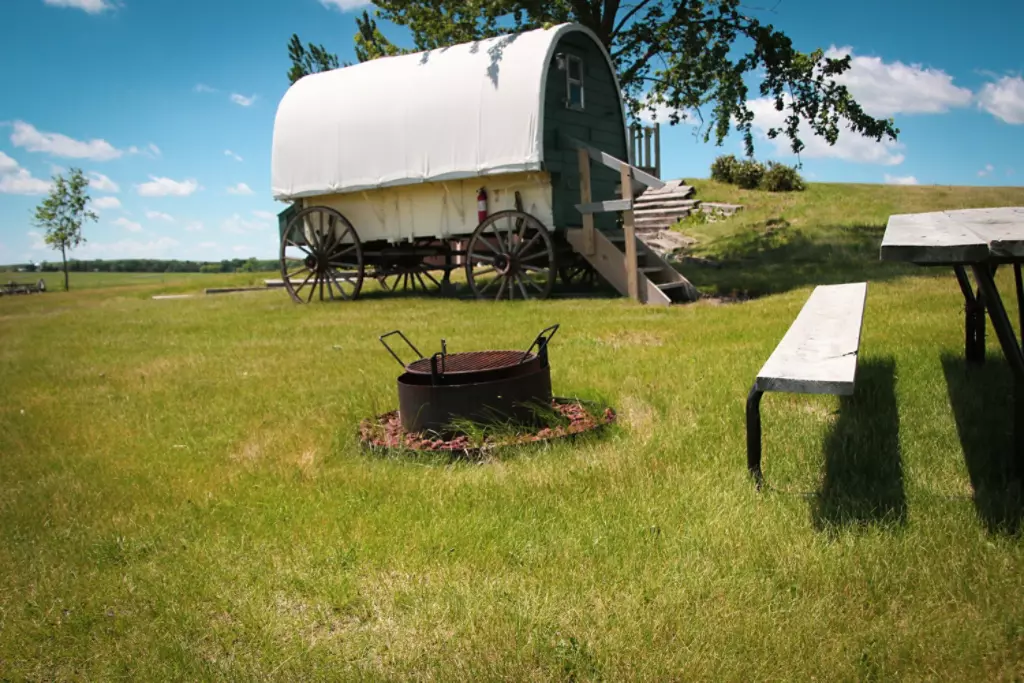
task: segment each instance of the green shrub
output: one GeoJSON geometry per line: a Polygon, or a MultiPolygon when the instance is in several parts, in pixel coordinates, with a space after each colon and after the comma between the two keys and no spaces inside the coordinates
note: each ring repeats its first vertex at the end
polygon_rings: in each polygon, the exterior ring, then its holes
{"type": "Polygon", "coordinates": [[[747,159],[742,161],[738,162],[734,177],[734,183],[744,189],[754,189],[758,188],[765,173],[765,166],[759,162],[752,159],[747,159]]]}
{"type": "Polygon", "coordinates": [[[803,191],[805,187],[803,179],[794,167],[775,162],[769,162],[760,183],[760,189],[772,192],[780,192],[803,191]]]}
{"type": "Polygon", "coordinates": [[[711,178],[716,181],[726,183],[731,183],[735,182],[735,174],[740,162],[732,155],[723,155],[716,158],[711,165],[711,178]]]}

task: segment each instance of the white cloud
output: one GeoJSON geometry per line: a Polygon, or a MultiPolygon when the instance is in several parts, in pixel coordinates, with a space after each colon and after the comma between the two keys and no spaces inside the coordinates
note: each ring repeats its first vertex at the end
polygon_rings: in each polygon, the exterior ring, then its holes
{"type": "Polygon", "coordinates": [[[154,156],[159,157],[163,154],[162,153],[159,147],[153,143],[149,143],[148,149],[154,156]]]}
{"type": "Polygon", "coordinates": [[[43,0],[46,5],[58,7],[66,7],[80,9],[90,14],[98,14],[115,6],[106,0],[43,0]]]}
{"type": "Polygon", "coordinates": [[[157,211],[146,211],[145,214],[146,218],[152,220],[159,220],[167,222],[174,222],[175,219],[169,214],[157,211]]]}
{"type": "Polygon", "coordinates": [[[263,214],[267,212],[261,212],[253,211],[251,215],[255,216],[256,220],[247,219],[238,213],[234,214],[223,222],[221,227],[224,232],[235,234],[242,234],[248,232],[256,232],[270,230],[274,225],[274,221],[267,219],[263,214]]]}
{"type": "Polygon", "coordinates": [[[45,243],[43,235],[39,231],[31,230],[25,234],[33,241],[28,249],[35,251],[48,250],[49,246],[45,243]]]}
{"type": "Polygon", "coordinates": [[[271,212],[258,210],[252,211],[252,215],[261,220],[272,222],[277,222],[278,218],[277,215],[271,212]]]}
{"type": "Polygon", "coordinates": [[[252,195],[254,191],[246,184],[241,182],[236,185],[228,187],[226,190],[229,194],[238,195],[252,195]]]}
{"type": "Polygon", "coordinates": [[[899,114],[932,113],[943,113],[954,107],[963,107],[970,104],[973,96],[970,89],[954,86],[952,76],[941,70],[923,67],[919,64],[908,65],[899,61],[887,63],[878,57],[855,56],[849,47],[838,48],[831,46],[824,56],[831,58],[840,58],[851,55],[851,66],[849,70],[834,79],[846,87],[869,115],[877,117],[889,117],[899,114]]]}
{"type": "Polygon", "coordinates": [[[155,144],[151,143],[145,147],[140,148],[140,147],[133,145],[128,148],[127,152],[132,155],[140,154],[147,157],[155,159],[161,156],[161,150],[155,144]]]}
{"type": "Polygon", "coordinates": [[[329,8],[333,7],[343,12],[362,8],[371,4],[371,0],[320,0],[324,7],[329,8]]]}
{"type": "Polygon", "coordinates": [[[89,188],[101,192],[116,193],[120,191],[120,186],[104,174],[94,171],[88,173],[89,183],[89,188]]]}
{"type": "Polygon", "coordinates": [[[653,113],[650,107],[650,103],[645,103],[644,107],[639,113],[638,117],[641,122],[648,124],[658,123],[668,125],[671,121],[672,114],[678,114],[680,123],[687,122],[694,117],[685,110],[674,109],[663,103],[657,103],[653,104],[653,113]]]}
{"type": "Polygon", "coordinates": [[[204,230],[204,224],[200,221],[188,221],[184,227],[185,231],[190,232],[198,232],[204,230]]]}
{"type": "Polygon", "coordinates": [[[994,170],[994,166],[991,164],[986,164],[985,167],[977,172],[978,177],[984,177],[988,176],[992,174],[994,170]]]}
{"type": "Polygon", "coordinates": [[[0,174],[14,172],[19,168],[19,164],[12,158],[0,151],[0,174]]]}
{"type": "Polygon", "coordinates": [[[169,178],[163,177],[150,176],[151,181],[137,185],[137,191],[140,196],[156,197],[157,196],[188,196],[201,189],[198,184],[194,179],[188,179],[179,182],[169,178]]]}
{"type": "Polygon", "coordinates": [[[126,218],[122,217],[114,221],[113,224],[123,228],[131,232],[141,232],[142,228],[141,224],[132,221],[126,218]]]}
{"type": "Polygon", "coordinates": [[[884,180],[886,184],[897,185],[918,185],[919,183],[915,176],[892,176],[888,174],[884,174],[884,180]]]}
{"type": "Polygon", "coordinates": [[[243,158],[239,155],[230,150],[225,150],[224,153],[227,156],[239,162],[243,162],[243,158]]]}
{"type": "MultiPolygon", "coordinates": [[[[800,156],[808,158],[833,158],[853,162],[886,165],[897,165],[903,162],[906,157],[900,151],[905,147],[900,143],[885,139],[878,142],[871,138],[865,137],[847,129],[841,130],[836,145],[829,145],[825,139],[815,135],[805,121],[801,121],[798,131],[799,135],[805,146],[800,156]]],[[[771,128],[781,128],[785,126],[786,111],[776,112],[773,99],[766,97],[748,101],[747,105],[754,115],[753,127],[762,140],[773,145],[775,153],[780,156],[791,156],[792,152],[788,138],[781,134],[772,141],[767,138],[767,130],[771,128]]],[[[784,99],[788,105],[788,96],[784,99]]]]}
{"type": "Polygon", "coordinates": [[[252,252],[252,247],[244,245],[236,245],[232,247],[233,251],[237,253],[252,252]]]}
{"type": "Polygon", "coordinates": [[[1024,124],[1024,78],[1019,76],[1013,77],[1005,76],[993,83],[988,83],[980,90],[978,95],[979,107],[996,117],[1009,124],[1024,124]]]}
{"type": "Polygon", "coordinates": [[[179,245],[178,241],[169,237],[161,237],[147,242],[133,239],[127,239],[109,243],[95,242],[91,241],[78,248],[75,253],[76,258],[101,259],[138,258],[165,258],[170,256],[169,251],[179,245]]]}
{"type": "Polygon", "coordinates": [[[91,202],[92,207],[98,210],[122,208],[121,202],[117,197],[105,196],[92,199],[91,202]]]}
{"type": "Polygon", "coordinates": [[[235,103],[241,106],[245,107],[249,107],[254,103],[256,99],[256,95],[252,95],[251,97],[247,97],[237,93],[230,94],[230,100],[235,103]]]}
{"type": "Polygon", "coordinates": [[[103,139],[95,139],[85,142],[77,140],[61,134],[42,132],[38,130],[32,125],[22,121],[13,121],[14,130],[10,137],[11,142],[18,147],[22,147],[31,152],[43,152],[55,156],[69,158],[82,158],[97,161],[105,161],[121,157],[124,153],[103,139]]]}
{"type": "Polygon", "coordinates": [[[0,194],[14,194],[29,195],[44,194],[50,190],[50,181],[36,178],[26,169],[20,167],[17,161],[0,151],[0,194]]]}
{"type": "Polygon", "coordinates": [[[218,90],[202,83],[198,83],[194,88],[194,92],[201,93],[214,93],[218,92],[218,90]]]}

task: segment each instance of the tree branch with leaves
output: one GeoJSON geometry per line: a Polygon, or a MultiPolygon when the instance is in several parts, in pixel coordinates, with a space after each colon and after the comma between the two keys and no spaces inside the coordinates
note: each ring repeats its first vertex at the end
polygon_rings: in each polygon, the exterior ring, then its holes
{"type": "Polygon", "coordinates": [[[45,231],[44,240],[52,249],[60,251],[62,256],[65,292],[69,290],[67,252],[87,241],[82,234],[83,224],[89,220],[95,221],[99,218],[89,207],[90,198],[86,191],[89,184],[81,169],[71,168],[67,180],[60,174],[54,176],[52,186],[48,195],[34,210],[34,223],[45,231]]]}
{"type": "MultiPolygon", "coordinates": [[[[899,133],[893,120],[870,117],[836,78],[850,69],[850,58],[826,58],[821,48],[808,53],[797,51],[788,35],[746,12],[738,0],[638,0],[629,4],[616,0],[375,0],[374,17],[365,11],[358,21],[355,49],[359,61],[409,52],[392,44],[377,27],[375,17],[410,29],[417,52],[487,38],[510,32],[519,32],[573,21],[590,28],[609,51],[618,74],[629,116],[635,120],[646,110],[652,115],[661,107],[670,111],[668,124],[676,124],[690,115],[697,118],[703,139],[720,145],[733,129],[741,133],[748,156],[754,155],[754,116],[748,103],[753,99],[748,80],[754,75],[756,96],[769,99],[777,111],[785,113],[783,125],[764,129],[769,140],[784,135],[796,155],[804,148],[802,128],[834,145],[843,130],[879,141],[884,138],[895,140],[899,133]]],[[[290,77],[298,72],[294,58],[290,77]]]]}

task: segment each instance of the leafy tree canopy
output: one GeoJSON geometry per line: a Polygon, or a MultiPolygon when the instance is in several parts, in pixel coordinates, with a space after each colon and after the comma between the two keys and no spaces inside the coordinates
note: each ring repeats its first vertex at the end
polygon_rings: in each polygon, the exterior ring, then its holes
{"type": "MultiPolygon", "coordinates": [[[[850,68],[850,57],[826,58],[821,48],[809,53],[798,52],[787,35],[751,15],[737,0],[604,0],[377,0],[373,17],[366,10],[358,20],[355,48],[358,61],[415,51],[398,48],[379,31],[374,16],[411,30],[417,52],[509,33],[534,29],[570,21],[590,27],[609,51],[616,66],[629,114],[635,119],[645,109],[668,108],[670,125],[680,122],[680,112],[693,112],[703,131],[703,139],[721,144],[734,125],[743,136],[747,154],[754,156],[753,114],[747,104],[752,95],[744,78],[751,73],[760,78],[756,95],[771,98],[777,111],[786,113],[783,125],[765,131],[770,140],[784,134],[796,154],[805,147],[800,137],[800,122],[833,145],[843,128],[875,140],[896,139],[899,132],[892,119],[877,119],[867,114],[845,87],[834,80],[850,68]]],[[[293,83],[304,75],[324,70],[319,63],[309,68],[294,57],[289,76],[293,83]]],[[[302,45],[296,35],[292,44],[302,45]]]]}

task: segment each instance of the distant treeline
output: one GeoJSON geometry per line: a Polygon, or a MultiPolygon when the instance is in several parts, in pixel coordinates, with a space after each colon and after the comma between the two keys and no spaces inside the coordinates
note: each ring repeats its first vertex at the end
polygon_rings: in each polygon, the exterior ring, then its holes
{"type": "MultiPolygon", "coordinates": [[[[218,262],[198,261],[135,259],[101,260],[79,260],[73,259],[68,261],[69,272],[85,272],[178,273],[194,272],[211,273],[259,272],[279,270],[280,264],[278,260],[260,260],[255,258],[223,260],[218,262]]],[[[16,264],[0,267],[6,271],[47,272],[57,272],[62,270],[60,262],[46,261],[39,264],[16,264]]]]}

